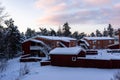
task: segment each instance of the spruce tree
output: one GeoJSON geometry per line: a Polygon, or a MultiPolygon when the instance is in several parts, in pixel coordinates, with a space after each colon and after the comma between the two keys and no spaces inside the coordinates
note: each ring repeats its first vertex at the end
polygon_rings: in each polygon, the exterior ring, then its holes
{"type": "Polygon", "coordinates": [[[63,35],[66,36],[70,36],[71,34],[70,29],[72,28],[70,28],[68,23],[66,22],[63,26],[63,35]]]}
{"type": "Polygon", "coordinates": [[[111,24],[109,24],[107,30],[108,30],[108,34],[110,37],[114,37],[113,36],[114,29],[113,29],[111,24]]]}
{"type": "Polygon", "coordinates": [[[5,23],[7,26],[5,38],[4,42],[6,46],[5,45],[6,49],[5,52],[7,56],[9,59],[15,57],[17,53],[21,50],[21,36],[19,31],[17,27],[17,26],[14,25],[14,21],[11,19],[7,20],[6,19],[5,23]]]}

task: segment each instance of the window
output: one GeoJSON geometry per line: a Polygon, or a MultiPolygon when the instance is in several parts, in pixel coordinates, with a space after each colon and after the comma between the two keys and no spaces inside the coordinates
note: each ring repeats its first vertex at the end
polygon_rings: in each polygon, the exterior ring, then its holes
{"type": "Polygon", "coordinates": [[[93,44],[96,44],[96,40],[95,41],[94,39],[93,44]]]}
{"type": "Polygon", "coordinates": [[[98,41],[98,44],[100,44],[100,41],[98,41]]]}
{"type": "Polygon", "coordinates": [[[110,45],[112,42],[112,40],[109,40],[110,45]]]}
{"type": "Polygon", "coordinates": [[[94,44],[93,49],[96,49],[96,46],[94,44]]]}
{"type": "Polygon", "coordinates": [[[72,61],[76,61],[76,57],[72,57],[72,61]]]}

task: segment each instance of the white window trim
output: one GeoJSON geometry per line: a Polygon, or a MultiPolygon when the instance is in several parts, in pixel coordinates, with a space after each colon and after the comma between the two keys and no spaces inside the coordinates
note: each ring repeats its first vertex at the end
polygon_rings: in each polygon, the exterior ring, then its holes
{"type": "Polygon", "coordinates": [[[72,57],[72,61],[76,61],[76,57],[72,57]]]}

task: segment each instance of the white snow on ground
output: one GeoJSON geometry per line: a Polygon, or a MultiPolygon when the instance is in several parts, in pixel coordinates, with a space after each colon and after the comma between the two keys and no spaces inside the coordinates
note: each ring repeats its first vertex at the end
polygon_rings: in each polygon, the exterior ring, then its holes
{"type": "Polygon", "coordinates": [[[105,50],[98,50],[98,55],[88,55],[87,54],[86,59],[101,59],[105,60],[116,59],[120,59],[120,53],[107,53],[107,51],[105,50]]]}
{"type": "MultiPolygon", "coordinates": [[[[0,76],[2,76],[2,78],[0,78],[0,80],[110,80],[116,72],[118,72],[120,69],[105,69],[93,68],[89,68],[73,67],[66,67],[50,66],[40,66],[40,62],[33,62],[35,63],[29,62],[27,63],[29,67],[30,73],[27,74],[19,79],[16,79],[19,77],[20,67],[20,66],[24,66],[22,65],[26,63],[21,63],[19,62],[19,58],[15,58],[17,59],[10,60],[8,63],[8,64],[7,68],[5,72],[0,73],[0,76]]],[[[107,51],[103,51],[101,52],[105,52],[107,51]]]]}

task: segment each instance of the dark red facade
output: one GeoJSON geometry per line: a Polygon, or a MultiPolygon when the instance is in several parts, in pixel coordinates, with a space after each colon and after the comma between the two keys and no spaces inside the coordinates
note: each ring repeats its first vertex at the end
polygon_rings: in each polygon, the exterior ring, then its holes
{"type": "MultiPolygon", "coordinates": [[[[59,44],[61,43],[67,47],[73,47],[77,45],[76,42],[78,41],[74,40],[71,40],[67,42],[67,41],[58,40],[54,40],[43,38],[37,37],[33,39],[39,40],[46,44],[47,45],[52,49],[56,48],[57,47],[63,47],[63,46],[59,44]]],[[[30,40],[27,41],[23,43],[22,44],[22,49],[25,55],[26,54],[31,54],[30,46],[31,46],[32,41],[28,41],[30,40]]]]}
{"type": "Polygon", "coordinates": [[[51,65],[60,66],[74,66],[75,62],[75,61],[74,60],[78,59],[76,58],[79,57],[85,57],[86,55],[87,54],[83,51],[82,51],[77,55],[71,55],[59,54],[60,55],[56,54],[52,54],[50,55],[51,61],[51,65]],[[74,59],[73,61],[73,57],[74,59]]]}
{"type": "MultiPolygon", "coordinates": [[[[71,56],[66,56],[66,59],[65,56],[60,55],[62,56],[54,56],[56,55],[50,57],[52,58],[51,61],[51,65],[55,66],[59,66],[72,67],[84,67],[91,68],[89,67],[94,68],[120,68],[120,63],[119,65],[120,61],[120,60],[115,60],[117,59],[113,60],[115,59],[107,60],[93,59],[83,59],[85,58],[81,59],[83,58],[79,59],[76,59],[76,61],[72,61],[71,58],[71,56]]],[[[76,57],[75,55],[74,57],[76,57]]]]}
{"type": "Polygon", "coordinates": [[[27,42],[22,43],[22,49],[24,54],[30,54],[31,50],[30,52],[31,41],[27,41],[27,42]]]}
{"type": "Polygon", "coordinates": [[[115,44],[113,45],[109,45],[108,48],[111,49],[119,49],[119,44],[115,44]]]}
{"type": "Polygon", "coordinates": [[[111,40],[91,40],[85,39],[89,44],[89,46],[90,44],[89,49],[107,49],[108,47],[108,45],[114,44],[114,40],[113,39],[111,40]]]}

